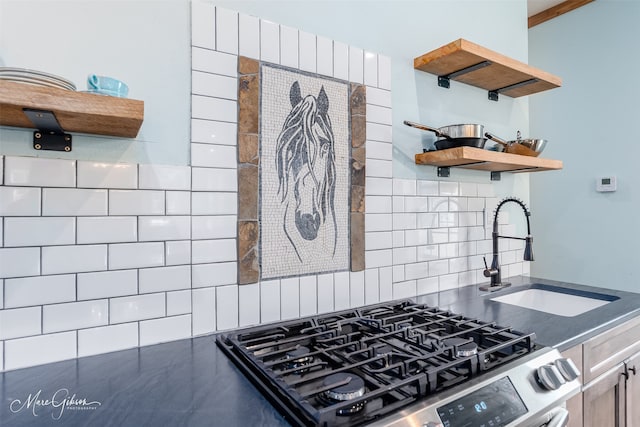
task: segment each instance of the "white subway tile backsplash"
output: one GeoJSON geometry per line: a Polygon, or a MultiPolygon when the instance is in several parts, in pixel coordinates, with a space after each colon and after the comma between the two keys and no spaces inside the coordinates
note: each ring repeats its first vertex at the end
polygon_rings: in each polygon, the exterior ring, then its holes
{"type": "Polygon", "coordinates": [[[42,248],[42,274],[46,275],[66,273],[74,273],[107,270],[107,245],[74,245],[72,246],[51,246],[42,248]]]}
{"type": "Polygon", "coordinates": [[[319,36],[317,38],[317,73],[322,75],[329,76],[333,76],[333,40],[323,37],[319,36]]]}
{"type": "Polygon", "coordinates": [[[430,261],[428,264],[428,269],[430,276],[439,276],[444,275],[449,273],[449,264],[448,260],[445,259],[441,260],[430,261]]]}
{"type": "Polygon", "coordinates": [[[77,346],[76,331],[57,333],[5,341],[5,370],[10,370],[70,359],[77,357],[77,346]]]}
{"type": "Polygon", "coordinates": [[[438,221],[439,227],[457,227],[459,222],[459,214],[455,212],[439,212],[438,215],[438,221]]]}
{"type": "Polygon", "coordinates": [[[423,278],[428,276],[428,262],[419,262],[405,265],[405,280],[413,280],[423,278]]]}
{"type": "Polygon", "coordinates": [[[402,248],[393,248],[393,265],[413,263],[417,261],[417,253],[415,247],[406,247],[402,248]]]}
{"type": "Polygon", "coordinates": [[[393,214],[367,214],[365,225],[365,232],[388,231],[393,229],[393,214]]]}
{"type": "Polygon", "coordinates": [[[237,101],[198,95],[192,95],[191,100],[191,104],[192,118],[199,119],[237,123],[237,101]]]}
{"type": "Polygon", "coordinates": [[[452,273],[457,273],[469,270],[470,268],[469,261],[468,257],[461,257],[457,258],[453,258],[449,260],[449,271],[452,273]]]}
{"type": "Polygon", "coordinates": [[[378,269],[366,269],[365,272],[364,287],[365,285],[364,293],[365,303],[367,305],[376,303],[380,301],[379,288],[379,277],[378,269]]]}
{"type": "Polygon", "coordinates": [[[395,178],[393,180],[393,192],[394,196],[416,196],[416,180],[405,179],[395,178]]]}
{"type": "MultiPolygon", "coordinates": [[[[366,91],[366,100],[367,104],[371,104],[391,108],[392,104],[391,91],[387,90],[380,89],[375,87],[367,86],[366,91]]],[[[367,144],[367,150],[369,150],[369,146],[367,144]]]]}
{"type": "Polygon", "coordinates": [[[442,181],[440,182],[439,183],[439,195],[442,196],[457,196],[459,193],[459,187],[457,182],[450,182],[442,181]]]}
{"type": "Polygon", "coordinates": [[[393,286],[393,299],[411,298],[417,296],[417,285],[416,280],[409,280],[404,282],[394,283],[393,286]]]}
{"type": "Polygon", "coordinates": [[[237,212],[237,202],[238,198],[237,193],[209,192],[191,192],[192,215],[235,215],[237,212]]]}
{"type": "Polygon", "coordinates": [[[421,245],[416,248],[417,252],[417,256],[416,257],[417,261],[428,261],[435,260],[439,258],[439,245],[421,245]]]}
{"type": "Polygon", "coordinates": [[[440,258],[452,258],[457,257],[459,256],[458,243],[445,243],[447,244],[443,244],[439,245],[439,250],[440,258]]]}
{"type": "Polygon", "coordinates": [[[417,227],[418,229],[431,228],[435,228],[439,226],[439,218],[438,213],[419,213],[416,215],[417,227]]]}
{"type": "Polygon", "coordinates": [[[139,294],[186,289],[191,287],[191,269],[188,264],[183,266],[163,267],[143,269],[139,269],[139,294]]]}
{"type": "Polygon", "coordinates": [[[392,155],[393,145],[389,143],[376,141],[366,141],[366,155],[367,159],[375,159],[392,160],[392,155]]]}
{"type": "Polygon", "coordinates": [[[330,312],[334,310],[334,279],[333,274],[323,274],[317,276],[317,303],[318,313],[325,313],[330,312]]]}
{"type": "Polygon", "coordinates": [[[367,251],[371,250],[392,248],[393,246],[392,232],[388,231],[383,232],[371,232],[365,233],[365,248],[367,251]]]}
{"type": "Polygon", "coordinates": [[[192,170],[192,191],[229,191],[233,192],[237,191],[237,171],[233,169],[205,168],[200,168],[194,167],[192,170]]]}
{"type": "Polygon", "coordinates": [[[192,315],[188,315],[174,316],[140,322],[140,344],[141,346],[154,344],[188,338],[191,336],[191,331],[192,315]]]}
{"type": "Polygon", "coordinates": [[[428,278],[417,279],[417,295],[421,295],[433,293],[438,292],[439,286],[439,281],[438,277],[426,277],[428,278]]]}
{"type": "Polygon", "coordinates": [[[95,300],[62,304],[47,305],[43,307],[43,333],[48,333],[66,331],[106,325],[108,324],[108,300],[95,300]]]}
{"type": "Polygon", "coordinates": [[[444,275],[439,277],[439,291],[444,291],[458,288],[459,284],[459,275],[456,273],[452,274],[444,275]]]}
{"type": "Polygon", "coordinates": [[[299,31],[299,66],[301,70],[316,73],[316,62],[317,56],[316,51],[316,36],[310,33],[302,31],[299,31]]]}
{"type": "Polygon", "coordinates": [[[366,108],[367,112],[367,121],[380,124],[391,125],[392,123],[392,108],[384,107],[376,105],[368,104],[366,108]]]}
{"type": "Polygon", "coordinates": [[[338,272],[334,274],[334,310],[341,310],[346,309],[350,307],[350,279],[349,272],[338,272]]]}
{"type": "Polygon", "coordinates": [[[428,244],[428,237],[429,235],[428,230],[420,229],[412,229],[414,230],[409,230],[402,232],[400,232],[403,237],[404,244],[400,245],[393,245],[396,246],[420,246],[428,244]]]}
{"type": "Polygon", "coordinates": [[[428,197],[421,196],[419,197],[404,197],[405,202],[404,203],[406,212],[428,212],[428,197]]]}
{"type": "Polygon", "coordinates": [[[80,188],[94,188],[133,189],[137,188],[138,178],[138,168],[137,164],[115,164],[86,161],[78,161],[77,166],[77,186],[80,188]]]}
{"type": "Polygon", "coordinates": [[[385,178],[367,177],[366,182],[365,195],[381,195],[392,196],[392,180],[385,178]]]}
{"type": "Polygon", "coordinates": [[[458,212],[459,211],[467,211],[468,209],[467,198],[461,197],[450,197],[449,200],[449,210],[458,212]]]}
{"type": "Polygon", "coordinates": [[[349,81],[362,84],[364,83],[364,51],[361,49],[356,47],[350,46],[349,49],[349,81]]]}
{"type": "MultiPolygon", "coordinates": [[[[368,52],[364,51],[364,84],[375,88],[378,84],[378,67],[377,54],[372,52],[368,52]]],[[[368,98],[367,100],[368,104],[369,102],[368,98]]],[[[366,90],[369,91],[369,89],[366,90]]]]}
{"type": "Polygon", "coordinates": [[[183,241],[171,241],[165,242],[165,264],[168,265],[191,264],[191,240],[185,240],[183,241]]]}
{"type": "Polygon", "coordinates": [[[138,235],[139,241],[151,241],[180,240],[189,239],[191,235],[191,216],[144,216],[138,218],[138,235]]]}
{"type": "Polygon", "coordinates": [[[213,332],[216,330],[216,295],[215,288],[202,288],[192,290],[192,314],[193,330],[192,332],[194,336],[201,335],[213,332]]]}
{"type": "Polygon", "coordinates": [[[4,279],[0,279],[0,309],[3,309],[4,307],[4,279]]]}
{"type": "Polygon", "coordinates": [[[210,167],[229,168],[236,168],[237,151],[235,146],[226,145],[204,144],[199,144],[193,143],[191,146],[191,164],[194,166],[210,167]]]}
{"type": "Polygon", "coordinates": [[[192,232],[191,237],[193,240],[202,239],[235,238],[237,233],[237,217],[234,215],[229,215],[225,216],[192,216],[192,232]]]}
{"type": "Polygon", "coordinates": [[[179,190],[191,190],[191,168],[186,166],[140,164],[139,167],[139,189],[146,189],[179,190]]]}
{"type": "Polygon", "coordinates": [[[458,214],[459,224],[462,227],[466,227],[475,226],[477,221],[476,220],[476,213],[474,212],[461,212],[458,214]]]}
{"type": "Polygon", "coordinates": [[[239,55],[255,59],[260,59],[260,22],[258,18],[243,14],[239,14],[239,55]]]}
{"type": "Polygon", "coordinates": [[[371,140],[375,141],[392,143],[392,126],[377,123],[367,122],[366,125],[366,132],[367,140],[371,140]]]}
{"type": "Polygon", "coordinates": [[[365,275],[364,271],[360,271],[356,272],[350,272],[350,307],[354,308],[362,306],[365,304],[365,275]]]}
{"type": "Polygon", "coordinates": [[[204,240],[192,241],[192,263],[195,264],[212,263],[230,261],[236,261],[236,239],[221,239],[219,240],[204,240]]]}
{"type": "Polygon", "coordinates": [[[187,191],[166,191],[166,211],[167,215],[189,215],[191,212],[191,192],[187,191]]]}
{"type": "Polygon", "coordinates": [[[53,276],[43,276],[12,279],[6,279],[4,282],[4,307],[8,308],[49,304],[64,302],[74,301],[76,297],[76,288],[75,275],[55,275],[53,276]]]}
{"type": "Polygon", "coordinates": [[[469,239],[469,232],[470,228],[466,227],[461,227],[457,228],[449,228],[449,241],[452,242],[457,242],[468,241],[469,239]]]}
{"type": "Polygon", "coordinates": [[[334,40],[333,46],[334,54],[333,62],[334,66],[333,75],[336,78],[344,80],[349,80],[349,46],[343,43],[334,40]]]}
{"type": "Polygon", "coordinates": [[[77,244],[125,242],[132,242],[137,241],[137,222],[135,217],[127,216],[113,216],[109,217],[81,217],[77,218],[77,244]]]}
{"type": "Polygon", "coordinates": [[[393,212],[398,213],[405,212],[405,202],[407,198],[403,196],[393,196],[392,198],[393,212]]]}
{"type": "Polygon", "coordinates": [[[148,319],[163,317],[165,316],[165,293],[157,293],[153,294],[114,298],[110,299],[109,307],[110,311],[110,324],[123,323],[148,319]]]}
{"type": "Polygon", "coordinates": [[[128,323],[117,325],[78,330],[78,357],[82,357],[133,348],[138,346],[138,323],[128,323]]]}
{"type": "Polygon", "coordinates": [[[165,192],[161,191],[137,190],[109,190],[109,215],[163,215],[165,212],[165,192]]]}
{"type": "Polygon", "coordinates": [[[5,179],[4,185],[9,186],[58,187],[76,187],[76,161],[72,160],[50,159],[26,157],[15,157],[7,156],[5,159],[5,179]]]}
{"type": "Polygon", "coordinates": [[[459,194],[460,196],[471,197],[476,197],[478,193],[478,184],[474,183],[460,182],[459,185],[459,194]]]}
{"type": "Polygon", "coordinates": [[[302,317],[317,314],[317,280],[316,276],[304,276],[300,278],[300,316],[302,317]]]}
{"type": "Polygon", "coordinates": [[[239,305],[238,310],[239,322],[238,327],[244,327],[252,325],[256,325],[260,323],[260,286],[258,282],[253,284],[238,286],[238,293],[239,305]]]}
{"type": "Polygon", "coordinates": [[[391,60],[388,56],[378,55],[378,87],[387,90],[391,90],[391,60]]]}
{"type": "Polygon", "coordinates": [[[9,187],[0,186],[0,217],[5,216],[37,216],[41,214],[41,188],[9,187]]]}
{"type": "Polygon", "coordinates": [[[231,285],[229,286],[221,286],[216,288],[216,323],[218,330],[222,330],[236,328],[238,327],[238,285],[231,285]]]}
{"type": "Polygon", "coordinates": [[[260,22],[260,59],[263,61],[279,64],[280,62],[280,29],[278,24],[262,19],[260,22]]]}
{"type": "Polygon", "coordinates": [[[41,307],[31,307],[29,308],[22,308],[16,309],[0,310],[0,340],[4,340],[29,336],[34,335],[39,335],[41,332],[41,307]]]}
{"type": "Polygon", "coordinates": [[[429,197],[428,200],[429,212],[445,212],[449,211],[449,198],[445,197],[429,197]]]}
{"type": "Polygon", "coordinates": [[[392,265],[392,251],[388,249],[383,250],[367,251],[365,253],[365,262],[366,268],[383,267],[392,265]]]}
{"type": "Polygon", "coordinates": [[[417,194],[423,196],[437,196],[439,193],[439,182],[435,181],[418,180],[416,184],[417,186],[417,194]]]}
{"type": "Polygon", "coordinates": [[[234,55],[238,54],[239,21],[237,12],[232,11],[218,7],[216,10],[216,47],[218,51],[229,53],[234,55]]]}
{"type": "Polygon", "coordinates": [[[280,320],[280,280],[269,280],[260,282],[260,309],[261,323],[265,323],[280,320]]]}
{"type": "Polygon", "coordinates": [[[227,53],[196,47],[192,47],[191,54],[192,54],[191,59],[192,69],[199,71],[232,77],[237,77],[237,56],[228,54],[227,53]]]}
{"type": "Polygon", "coordinates": [[[46,216],[64,216],[107,215],[107,189],[101,189],[97,190],[89,189],[69,189],[45,188],[43,191],[42,214],[46,216]]]}
{"type": "Polygon", "coordinates": [[[298,68],[298,59],[299,55],[298,48],[298,30],[293,28],[280,25],[280,61],[281,65],[293,68],[298,68]]]}
{"type": "Polygon", "coordinates": [[[414,213],[393,213],[393,229],[396,230],[408,230],[406,229],[414,230],[416,229],[417,221],[417,215],[414,213]]]}
{"type": "Polygon", "coordinates": [[[194,288],[236,284],[237,280],[237,262],[220,262],[218,263],[192,265],[192,285],[194,288]]]}
{"type": "Polygon", "coordinates": [[[237,99],[237,78],[206,72],[196,71],[192,71],[192,94],[233,100],[237,99]]]}
{"type": "Polygon", "coordinates": [[[194,143],[213,144],[235,146],[237,145],[237,125],[233,123],[205,120],[193,119],[191,121],[191,142],[194,143]]]}
{"type": "Polygon", "coordinates": [[[132,243],[110,244],[108,249],[109,255],[109,269],[114,270],[134,268],[162,266],[164,263],[164,242],[149,242],[147,243],[132,243]]]}
{"type": "Polygon", "coordinates": [[[296,278],[289,278],[281,279],[280,284],[281,294],[281,301],[280,305],[281,309],[281,319],[283,320],[296,318],[300,317],[300,287],[299,278],[295,277],[296,278]]]}
{"type": "Polygon", "coordinates": [[[393,282],[400,282],[405,280],[405,266],[403,265],[393,265],[392,270],[393,268],[393,282]]]}
{"type": "Polygon", "coordinates": [[[392,267],[379,268],[379,298],[381,302],[385,301],[389,301],[393,299],[393,289],[392,282],[393,284],[392,275],[392,267]]]}
{"type": "Polygon", "coordinates": [[[474,212],[478,212],[483,210],[484,208],[484,199],[482,198],[470,197],[467,200],[467,207],[468,211],[474,212]]]}
{"type": "MultiPolygon", "coordinates": [[[[123,270],[121,271],[111,271],[91,273],[82,273],[77,275],[77,300],[87,300],[132,295],[137,294],[138,286],[138,274],[137,270],[123,270]]],[[[68,286],[73,290],[73,281],[71,280],[68,286]]],[[[62,276],[52,276],[55,277],[64,277],[62,276]]],[[[67,276],[72,278],[74,276],[67,276]]]]}
{"type": "Polygon", "coordinates": [[[388,196],[366,196],[365,201],[366,210],[367,214],[376,213],[389,213],[393,212],[392,205],[392,198],[388,196]]]}
{"type": "Polygon", "coordinates": [[[214,50],[216,46],[215,33],[215,8],[212,4],[201,1],[191,2],[191,41],[192,45],[214,50]]]}
{"type": "Polygon", "coordinates": [[[65,217],[58,218],[48,217],[28,217],[24,218],[4,218],[4,247],[32,246],[74,244],[76,237],[76,224],[75,218],[65,217]]]}
{"type": "Polygon", "coordinates": [[[182,290],[180,291],[167,292],[167,316],[173,316],[183,314],[191,314],[191,300],[192,296],[190,290],[182,290]]]}

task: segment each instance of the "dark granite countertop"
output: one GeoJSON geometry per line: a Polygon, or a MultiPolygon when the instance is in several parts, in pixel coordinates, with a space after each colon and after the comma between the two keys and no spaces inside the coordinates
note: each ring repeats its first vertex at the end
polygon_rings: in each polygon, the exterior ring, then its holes
{"type": "MultiPolygon", "coordinates": [[[[7,426],[249,426],[287,426],[287,422],[216,346],[214,336],[207,336],[7,372],[0,375],[0,426],[7,426]],[[25,404],[28,398],[39,399],[41,406],[34,401],[28,408],[25,404]]],[[[495,295],[480,295],[475,285],[452,291],[418,297],[418,302],[436,305],[467,316],[495,322],[525,332],[536,332],[539,344],[564,350],[614,326],[640,314],[640,294],[594,288],[571,284],[526,278],[514,282],[514,288],[499,292],[505,294],[522,289],[532,283],[544,283],[586,292],[593,292],[616,296],[618,300],[573,318],[561,317],[491,301],[495,295]]]]}

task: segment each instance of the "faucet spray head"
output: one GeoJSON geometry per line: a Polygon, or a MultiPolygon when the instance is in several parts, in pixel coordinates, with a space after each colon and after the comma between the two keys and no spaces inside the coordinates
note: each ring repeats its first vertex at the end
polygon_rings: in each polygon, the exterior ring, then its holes
{"type": "Polygon", "coordinates": [[[524,255],[523,259],[526,261],[534,261],[534,256],[532,246],[532,237],[533,236],[529,235],[525,238],[525,244],[524,255]]]}

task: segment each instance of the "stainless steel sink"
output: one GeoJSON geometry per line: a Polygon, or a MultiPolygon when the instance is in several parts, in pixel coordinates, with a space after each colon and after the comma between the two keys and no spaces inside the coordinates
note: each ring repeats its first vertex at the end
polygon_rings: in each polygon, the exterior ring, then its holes
{"type": "Polygon", "coordinates": [[[568,317],[574,317],[610,303],[620,298],[610,295],[588,292],[548,285],[540,284],[535,284],[526,289],[502,296],[491,298],[492,301],[509,304],[524,308],[536,310],[559,316],[568,317]]]}

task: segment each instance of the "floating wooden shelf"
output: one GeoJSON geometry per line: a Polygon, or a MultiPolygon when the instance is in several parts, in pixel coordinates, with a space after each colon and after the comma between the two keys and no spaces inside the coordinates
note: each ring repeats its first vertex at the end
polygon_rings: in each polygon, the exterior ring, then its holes
{"type": "Polygon", "coordinates": [[[563,84],[561,78],[518,61],[463,39],[459,39],[414,59],[414,68],[440,76],[439,84],[448,88],[448,78],[485,89],[489,91],[494,93],[497,101],[497,92],[511,97],[520,97],[559,87],[563,84]],[[442,83],[446,80],[446,87],[442,83]]]}
{"type": "Polygon", "coordinates": [[[415,164],[438,166],[439,167],[458,167],[462,168],[495,172],[532,172],[562,169],[563,165],[562,161],[549,159],[498,152],[466,146],[447,149],[415,154],[415,164]]]}
{"type": "Polygon", "coordinates": [[[144,101],[77,92],[54,88],[0,80],[0,125],[28,128],[34,128],[33,124],[24,113],[23,108],[50,111],[54,113],[60,126],[64,131],[132,138],[136,137],[142,124],[144,116],[144,101]]]}

